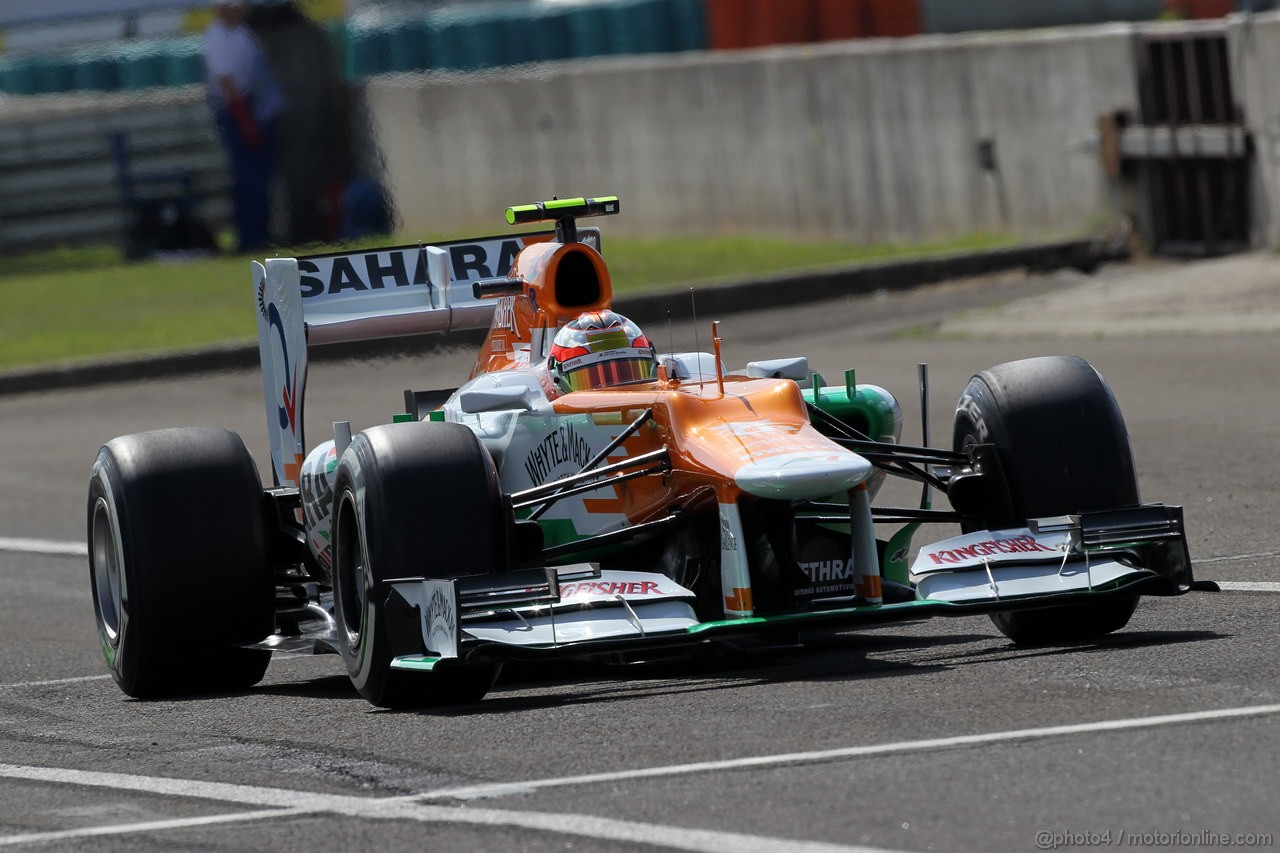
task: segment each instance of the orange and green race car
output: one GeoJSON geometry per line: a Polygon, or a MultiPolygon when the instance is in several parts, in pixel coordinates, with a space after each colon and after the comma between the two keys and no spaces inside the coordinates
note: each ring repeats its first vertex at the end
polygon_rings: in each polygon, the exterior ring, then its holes
{"type": "MultiPolygon", "coordinates": [[[[636,325],[615,311],[598,229],[579,228],[578,219],[619,213],[618,198],[559,199],[507,209],[509,225],[554,222],[554,231],[266,261],[252,265],[273,482],[265,489],[241,439],[226,430],[172,429],[119,437],[104,445],[92,469],[88,506],[91,575],[100,638],[109,667],[125,694],[140,697],[244,688],[261,679],[273,650],[338,653],[359,693],[378,707],[478,700],[492,686],[504,661],[567,658],[639,660],[677,651],[940,615],[986,614],[1016,643],[1090,639],[1124,627],[1142,594],[1182,594],[1193,584],[1180,507],[1141,503],[1125,425],[1108,385],[1084,360],[1051,356],[1000,365],[977,373],[959,397],[950,449],[930,448],[926,418],[920,446],[903,443],[901,409],[890,391],[846,377],[834,386],[810,372],[805,357],[773,358],[726,370],[713,326],[710,352],[660,352],[636,325]],[[405,413],[359,433],[339,421],[331,438],[308,450],[301,426],[309,346],[477,327],[489,330],[468,377],[454,390],[405,392],[405,413]],[[890,475],[920,483],[920,503],[909,507],[879,506],[876,494],[890,475]],[[957,524],[958,535],[913,550],[912,535],[927,521],[957,524]]],[[[928,375],[922,367],[920,394],[927,413],[928,375]]]]}

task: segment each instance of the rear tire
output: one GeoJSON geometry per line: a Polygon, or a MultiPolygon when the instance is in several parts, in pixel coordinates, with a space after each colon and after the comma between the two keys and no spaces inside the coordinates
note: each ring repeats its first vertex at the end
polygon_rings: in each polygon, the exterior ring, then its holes
{"type": "Polygon", "coordinates": [[[224,429],[170,429],[118,437],[102,447],[91,472],[87,511],[90,575],[99,637],[110,672],[124,693],[135,698],[205,694],[245,689],[260,681],[270,660],[270,651],[237,647],[262,640],[274,631],[274,609],[261,484],[255,464],[238,436],[224,429]]]}
{"type": "MultiPolygon", "coordinates": [[[[1031,518],[1134,506],[1139,503],[1137,479],[1125,423],[1109,387],[1093,367],[1079,357],[1041,357],[1002,364],[973,376],[957,404],[954,429],[954,448],[961,451],[974,444],[994,444],[1003,469],[1011,513],[997,508],[983,522],[989,530],[1022,526],[1031,518]]],[[[1123,628],[1137,607],[1138,596],[1127,596],[1093,603],[990,615],[997,628],[1014,643],[1037,644],[1093,639],[1123,628]]],[[[981,529],[976,523],[965,529],[981,529]]]]}
{"type": "Polygon", "coordinates": [[[389,667],[394,656],[423,650],[418,622],[406,612],[393,627],[388,613],[389,579],[409,577],[454,578],[505,570],[511,566],[511,517],[492,459],[473,432],[457,424],[416,422],[373,427],[357,435],[340,459],[335,485],[333,568],[335,616],[340,650],[353,685],[367,701],[378,707],[405,708],[479,701],[499,676],[500,665],[446,662],[431,672],[396,671],[389,667]],[[416,644],[414,651],[403,648],[405,641],[416,644]]]}

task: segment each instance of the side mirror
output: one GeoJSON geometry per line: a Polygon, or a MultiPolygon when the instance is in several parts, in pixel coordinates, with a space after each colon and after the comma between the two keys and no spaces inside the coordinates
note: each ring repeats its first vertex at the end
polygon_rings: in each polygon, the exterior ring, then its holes
{"type": "Polygon", "coordinates": [[[717,370],[715,357],[712,353],[690,352],[660,354],[657,359],[666,369],[669,378],[681,381],[715,381],[717,370]]]}
{"type": "Polygon", "coordinates": [[[789,379],[799,382],[808,379],[810,375],[807,357],[796,357],[749,362],[747,366],[747,376],[754,378],[782,378],[789,379]]]}

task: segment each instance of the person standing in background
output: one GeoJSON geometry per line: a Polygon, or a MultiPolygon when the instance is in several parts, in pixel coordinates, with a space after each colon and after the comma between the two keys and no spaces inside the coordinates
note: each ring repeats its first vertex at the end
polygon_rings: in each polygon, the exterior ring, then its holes
{"type": "Polygon", "coordinates": [[[343,182],[355,171],[347,136],[350,100],[332,41],[325,28],[309,19],[294,0],[259,0],[253,6],[249,25],[268,56],[287,105],[278,122],[276,188],[273,195],[272,232],[275,239],[295,248],[337,239],[341,216],[339,198],[343,182]]]}
{"type": "Polygon", "coordinates": [[[232,182],[233,213],[238,237],[238,250],[242,253],[260,250],[269,243],[270,189],[275,170],[275,140],[277,119],[284,107],[283,95],[270,69],[266,55],[244,21],[245,7],[243,0],[219,0],[215,6],[216,18],[204,33],[203,49],[208,87],[208,95],[216,129],[229,160],[232,182]]]}

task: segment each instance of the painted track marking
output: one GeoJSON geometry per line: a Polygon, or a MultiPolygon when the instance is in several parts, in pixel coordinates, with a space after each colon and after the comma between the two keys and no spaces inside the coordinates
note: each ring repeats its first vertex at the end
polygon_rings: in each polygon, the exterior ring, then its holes
{"type": "Polygon", "coordinates": [[[171,778],[0,764],[0,777],[39,782],[88,786],[258,806],[254,811],[16,835],[0,836],[0,847],[103,836],[176,829],[219,823],[293,817],[326,813],[366,819],[412,820],[429,823],[459,823],[480,826],[501,826],[709,853],[885,853],[876,848],[777,838],[622,820],[588,815],[471,808],[420,804],[417,796],[376,798],[311,793],[284,789],[171,778]]]}
{"type": "Polygon", "coordinates": [[[1273,558],[1280,557],[1280,551],[1271,551],[1267,552],[1262,552],[1234,555],[1229,555],[1193,560],[1193,566],[1204,564],[1273,558]]]}
{"type": "Polygon", "coordinates": [[[1273,704],[1027,729],[962,736],[648,768],[626,771],[437,790],[414,795],[385,798],[368,798],[236,784],[67,769],[0,764],[0,778],[105,788],[257,806],[250,812],[0,836],[0,846],[176,829],[219,823],[331,813],[352,817],[512,827],[606,840],[648,844],[689,851],[783,853],[825,853],[829,851],[870,851],[874,849],[610,819],[596,816],[432,805],[420,801],[441,798],[464,799],[529,792],[550,788],[761,767],[791,765],[1091,733],[1119,731],[1220,720],[1243,719],[1280,714],[1280,704],[1273,704]]]}
{"type": "Polygon", "coordinates": [[[0,684],[0,690],[7,690],[33,687],[52,686],[102,680],[108,680],[112,677],[108,673],[103,675],[81,676],[4,684],[0,684]]]}
{"type": "Polygon", "coordinates": [[[87,838],[161,831],[206,826],[224,823],[245,822],[281,817],[285,818],[306,813],[296,809],[273,809],[257,811],[153,821],[128,824],[108,825],[69,830],[19,834],[0,836],[0,846],[11,846],[35,844],[47,844],[52,842],[87,838]]]}
{"type": "Polygon", "coordinates": [[[763,767],[828,762],[843,759],[869,757],[1016,741],[1027,741],[1067,735],[1121,731],[1209,721],[1280,714],[1280,704],[1265,705],[1025,729],[825,750],[750,757],[565,777],[437,790],[420,795],[421,799],[466,799],[524,793],[547,788],[609,783],[627,780],[666,777],[763,767]]]}
{"type": "Polygon", "coordinates": [[[1280,593],[1280,582],[1248,582],[1222,581],[1217,583],[1221,590],[1226,591],[1257,592],[1261,592],[1280,593]]]}
{"type": "Polygon", "coordinates": [[[59,541],[27,538],[0,537],[0,551],[23,553],[58,555],[87,556],[88,552],[87,545],[82,542],[59,541]]]}

